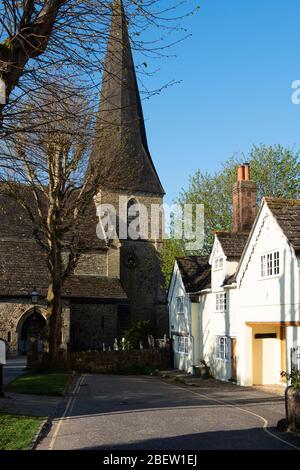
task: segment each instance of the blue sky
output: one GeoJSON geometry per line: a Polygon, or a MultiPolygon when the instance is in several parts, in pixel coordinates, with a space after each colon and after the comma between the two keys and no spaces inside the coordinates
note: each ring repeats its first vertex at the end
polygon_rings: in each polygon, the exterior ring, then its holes
{"type": "Polygon", "coordinates": [[[298,147],[300,139],[300,106],[293,105],[291,99],[292,92],[291,85],[294,80],[300,80],[300,0],[199,0],[200,10],[196,15],[185,20],[184,24],[193,36],[174,48],[177,58],[160,61],[160,71],[152,81],[148,78],[147,85],[152,88],[171,79],[182,80],[181,84],[168,89],[161,94],[143,102],[149,145],[156,166],[167,194],[166,201],[171,202],[178,194],[181,188],[188,186],[188,177],[199,168],[203,171],[217,170],[223,161],[235,153],[247,153],[253,144],[278,144],[298,147]]]}

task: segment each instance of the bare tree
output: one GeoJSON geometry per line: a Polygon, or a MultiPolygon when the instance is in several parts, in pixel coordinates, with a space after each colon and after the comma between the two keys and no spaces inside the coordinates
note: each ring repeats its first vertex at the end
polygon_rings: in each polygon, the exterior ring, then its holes
{"type": "MultiPolygon", "coordinates": [[[[20,133],[19,138],[10,149],[15,165],[10,167],[2,177],[6,192],[17,201],[24,211],[32,227],[32,234],[46,256],[49,281],[47,299],[47,314],[49,322],[49,348],[50,356],[55,362],[59,350],[62,315],[62,290],[64,282],[76,266],[84,247],[84,241],[81,235],[80,224],[93,203],[93,199],[98,187],[97,177],[91,174],[87,169],[91,132],[91,117],[84,99],[73,99],[57,101],[57,89],[53,98],[42,95],[36,104],[32,104],[25,118],[39,128],[39,132],[20,133]],[[60,117],[59,121],[52,121],[51,112],[60,117]],[[51,107],[45,112],[44,101],[51,107]]],[[[91,209],[95,214],[95,205],[91,209]]]]}
{"type": "MultiPolygon", "coordinates": [[[[120,0],[82,0],[40,0],[2,0],[0,7],[0,77],[6,85],[6,103],[0,104],[0,112],[3,116],[4,121],[2,125],[9,133],[16,120],[16,105],[26,99],[37,100],[36,92],[53,84],[53,79],[64,82],[66,92],[68,83],[73,83],[70,92],[74,93],[74,83],[76,82],[79,90],[86,89],[90,93],[97,88],[103,69],[103,58],[108,35],[112,6],[120,0]]],[[[186,14],[183,10],[183,4],[194,2],[194,0],[169,0],[166,7],[161,7],[161,2],[157,0],[125,0],[126,15],[130,25],[132,48],[150,58],[168,55],[171,44],[180,40],[185,34],[170,40],[170,32],[184,31],[179,26],[180,19],[186,14]],[[151,39],[143,39],[148,36],[149,28],[152,32],[151,39]]],[[[145,67],[145,60],[143,60],[144,68],[143,73],[149,73],[145,67]]]]}
{"type": "MultiPolygon", "coordinates": [[[[3,121],[0,131],[0,176],[5,188],[25,211],[32,225],[34,237],[46,255],[49,275],[47,302],[50,329],[49,344],[51,356],[55,361],[60,343],[61,315],[62,305],[61,296],[63,284],[77,264],[83,249],[80,237],[80,224],[101,184],[97,175],[88,164],[88,160],[98,101],[98,85],[104,74],[109,81],[111,70],[105,70],[104,52],[107,44],[113,5],[120,6],[121,0],[104,2],[99,0],[35,1],[17,1],[5,0],[0,7],[0,74],[6,85],[6,103],[0,108],[3,112],[3,121]]],[[[142,73],[149,74],[146,59],[167,55],[172,41],[168,40],[170,33],[181,30],[178,25],[184,13],[176,16],[176,9],[182,10],[183,4],[192,0],[167,1],[168,7],[162,8],[158,0],[125,0],[126,18],[129,23],[131,34],[131,45],[135,51],[146,56],[142,63],[142,73]],[[159,38],[142,40],[143,32],[147,38],[148,30],[157,31],[159,38]]],[[[113,134],[112,123],[103,121],[97,124],[108,128],[107,138],[111,139],[113,134]]],[[[161,90],[164,86],[156,90],[146,91],[148,96],[161,90]]],[[[101,180],[105,180],[105,169],[101,168],[101,180]]],[[[117,36],[114,40],[119,43],[123,40],[117,36]]],[[[107,135],[102,131],[102,140],[107,135]]],[[[114,169],[108,165],[108,172],[114,169]]]]}

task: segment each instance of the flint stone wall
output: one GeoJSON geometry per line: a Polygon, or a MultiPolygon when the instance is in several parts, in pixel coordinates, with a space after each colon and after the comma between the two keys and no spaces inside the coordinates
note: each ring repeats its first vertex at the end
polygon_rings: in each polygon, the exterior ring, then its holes
{"type": "Polygon", "coordinates": [[[104,351],[106,352],[96,351],[71,353],[71,363],[73,369],[78,370],[99,373],[115,372],[121,367],[127,367],[131,365],[148,366],[152,366],[153,368],[162,370],[170,368],[171,361],[170,350],[169,348],[158,350],[148,349],[140,350],[118,351],[104,351]]]}

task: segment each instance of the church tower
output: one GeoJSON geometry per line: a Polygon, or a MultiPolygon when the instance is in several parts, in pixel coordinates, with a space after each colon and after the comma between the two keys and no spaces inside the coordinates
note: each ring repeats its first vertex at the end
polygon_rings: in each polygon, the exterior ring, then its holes
{"type": "MultiPolygon", "coordinates": [[[[133,205],[142,205],[147,208],[148,220],[148,236],[135,239],[120,239],[120,279],[128,298],[128,309],[120,309],[119,317],[120,333],[131,324],[140,320],[151,320],[155,327],[158,336],[168,333],[168,320],[165,291],[159,256],[159,252],[162,242],[162,227],[157,236],[151,238],[151,223],[150,219],[152,205],[161,206],[163,202],[164,190],[158,176],[149,151],[141,103],[128,32],[127,21],[122,0],[115,0],[113,4],[111,24],[106,55],[104,65],[100,105],[97,118],[95,140],[90,162],[90,166],[93,172],[99,174],[99,200],[103,204],[111,204],[117,209],[117,228],[125,221],[119,210],[120,197],[126,200],[127,207],[125,215],[133,205]]],[[[126,220],[127,225],[130,219],[130,215],[126,220]]]]}

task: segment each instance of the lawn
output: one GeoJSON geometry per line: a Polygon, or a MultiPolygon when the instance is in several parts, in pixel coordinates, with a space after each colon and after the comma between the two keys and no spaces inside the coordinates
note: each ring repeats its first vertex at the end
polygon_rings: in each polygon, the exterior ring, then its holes
{"type": "Polygon", "coordinates": [[[41,424],[45,419],[41,417],[17,416],[19,415],[4,414],[0,413],[0,450],[23,450],[30,449],[32,440],[36,434],[41,424]]]}
{"type": "Polygon", "coordinates": [[[20,376],[11,382],[6,388],[9,392],[19,393],[58,396],[62,396],[69,381],[71,376],[70,372],[55,372],[51,373],[26,373],[20,376]]]}

